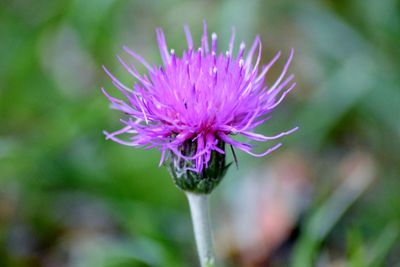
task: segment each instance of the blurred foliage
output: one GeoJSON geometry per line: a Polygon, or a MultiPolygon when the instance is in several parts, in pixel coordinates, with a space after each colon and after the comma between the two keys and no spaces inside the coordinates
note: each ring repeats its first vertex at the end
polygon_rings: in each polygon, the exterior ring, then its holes
{"type": "MultiPolygon", "coordinates": [[[[109,105],[99,90],[101,86],[112,89],[111,83],[101,69],[103,63],[124,81],[133,81],[122,69],[113,55],[122,53],[122,46],[126,44],[152,62],[160,64],[154,30],[158,25],[165,29],[169,46],[180,52],[185,46],[182,26],[188,22],[197,40],[200,34],[202,20],[206,19],[211,30],[218,33],[223,46],[227,44],[231,27],[236,26],[238,38],[250,43],[257,32],[262,36],[264,50],[263,61],[267,62],[279,50],[288,53],[290,47],[296,47],[296,56],[291,71],[297,75],[298,87],[276,113],[271,123],[260,128],[267,134],[299,124],[301,131],[285,139],[285,149],[300,154],[311,166],[311,200],[284,244],[277,248],[277,253],[260,263],[245,266],[286,266],[291,262],[295,266],[400,266],[399,226],[400,222],[400,119],[400,2],[395,0],[303,1],[222,1],[192,1],[40,0],[36,1],[4,0],[0,4],[0,266],[14,267],[39,266],[75,267],[169,266],[196,266],[197,262],[188,210],[183,194],[175,188],[165,168],[157,168],[159,154],[155,151],[144,151],[121,146],[104,140],[102,129],[118,129],[119,114],[109,109],[109,105]],[[367,154],[371,162],[364,165],[364,171],[374,164],[373,177],[358,191],[340,191],[348,174],[338,178],[338,162],[353,152],[367,154]],[[315,229],[324,229],[322,235],[314,236],[315,229]],[[281,253],[287,246],[290,253],[281,253]]],[[[232,169],[214,196],[213,210],[217,213],[231,203],[241,189],[241,177],[283,153],[279,151],[263,160],[239,154],[240,170],[232,169]]],[[[244,266],[245,251],[220,256],[228,266],[244,266]]],[[[229,221],[216,221],[215,225],[223,225],[229,221]]]]}

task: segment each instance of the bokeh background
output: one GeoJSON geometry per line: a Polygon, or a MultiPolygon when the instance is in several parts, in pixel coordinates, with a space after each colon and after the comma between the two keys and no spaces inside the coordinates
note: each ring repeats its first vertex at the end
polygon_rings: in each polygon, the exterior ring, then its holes
{"type": "MultiPolygon", "coordinates": [[[[400,35],[400,2],[395,0],[215,1],[197,1],[37,0],[1,0],[0,5],[0,267],[59,267],[198,266],[188,207],[184,196],[173,184],[165,168],[157,168],[160,153],[125,147],[105,140],[102,131],[119,129],[119,113],[111,110],[99,87],[117,93],[101,68],[103,64],[124,81],[134,82],[118,64],[115,55],[124,55],[122,45],[128,45],[151,62],[161,63],[155,39],[155,28],[160,25],[165,30],[169,46],[179,53],[186,46],[182,26],[188,22],[196,39],[200,38],[203,18],[207,20],[210,30],[218,33],[221,47],[226,47],[232,26],[236,26],[238,39],[250,43],[258,32],[263,40],[263,63],[267,62],[280,50],[287,56],[291,47],[297,49],[291,71],[297,76],[298,87],[275,112],[273,119],[258,130],[269,135],[298,125],[302,130],[284,139],[284,148],[260,160],[239,153],[239,170],[232,166],[221,185],[212,195],[213,228],[218,255],[222,266],[354,266],[400,266],[400,35]]],[[[269,76],[272,82],[284,63],[284,58],[269,76]]]]}

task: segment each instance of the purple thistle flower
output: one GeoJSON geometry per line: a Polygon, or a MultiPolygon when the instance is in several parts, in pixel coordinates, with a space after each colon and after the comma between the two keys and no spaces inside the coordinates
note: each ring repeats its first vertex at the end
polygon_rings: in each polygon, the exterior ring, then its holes
{"type": "Polygon", "coordinates": [[[147,149],[155,148],[161,151],[160,166],[170,156],[190,163],[183,166],[185,171],[189,170],[195,173],[200,173],[209,166],[214,155],[225,155],[225,143],[256,157],[265,156],[280,147],[281,143],[276,144],[259,154],[255,153],[250,143],[237,141],[231,136],[241,135],[251,140],[261,142],[276,140],[297,130],[297,127],[273,136],[266,136],[252,132],[255,128],[271,118],[270,114],[296,85],[293,81],[294,75],[286,75],[293,56],[293,48],[279,77],[269,86],[264,85],[268,72],[280,56],[280,51],[267,65],[261,66],[261,39],[257,36],[246,53],[245,44],[241,43],[237,54],[233,53],[235,34],[234,29],[226,53],[218,53],[217,48],[217,35],[213,32],[210,45],[206,22],[204,25],[204,31],[199,49],[195,49],[189,28],[184,26],[188,47],[187,51],[183,51],[182,56],[178,57],[173,49],[169,51],[163,31],[157,28],[157,38],[163,63],[163,66],[150,65],[142,57],[124,46],[124,50],[147,69],[148,74],[141,75],[134,65],[117,57],[121,64],[137,81],[131,89],[117,79],[104,67],[105,72],[109,75],[115,87],[125,96],[126,101],[115,98],[102,89],[114,108],[129,115],[127,120],[120,119],[124,126],[121,130],[110,133],[105,132],[106,138],[127,146],[143,146],[147,149]],[[128,135],[128,139],[121,139],[120,135],[128,135]]]}

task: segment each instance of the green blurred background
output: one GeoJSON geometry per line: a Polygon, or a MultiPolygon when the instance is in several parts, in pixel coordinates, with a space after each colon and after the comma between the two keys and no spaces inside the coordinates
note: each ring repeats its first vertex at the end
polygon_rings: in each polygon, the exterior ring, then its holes
{"type": "MultiPolygon", "coordinates": [[[[127,45],[142,55],[150,62],[161,63],[155,39],[155,28],[160,25],[165,30],[169,46],[180,53],[185,45],[182,25],[188,23],[198,43],[204,18],[208,22],[210,31],[218,32],[220,47],[226,47],[232,26],[236,26],[238,39],[250,43],[258,32],[263,40],[263,63],[280,50],[287,56],[291,47],[297,49],[291,71],[297,76],[298,87],[275,112],[273,121],[259,128],[260,133],[271,134],[298,125],[301,130],[285,139],[283,148],[260,160],[240,153],[239,171],[232,167],[221,185],[212,196],[213,227],[218,256],[223,266],[400,266],[399,226],[400,222],[400,2],[395,0],[285,1],[193,1],[41,0],[35,1],[1,0],[0,9],[0,266],[11,267],[41,266],[50,267],[198,266],[186,198],[173,184],[165,168],[157,168],[160,153],[125,147],[105,140],[102,131],[118,129],[120,114],[109,109],[109,104],[99,90],[102,85],[111,93],[116,91],[100,66],[104,64],[124,81],[134,82],[118,64],[115,55],[123,53],[122,46],[127,45]]],[[[270,76],[271,82],[284,64],[281,60],[270,76]]]]}

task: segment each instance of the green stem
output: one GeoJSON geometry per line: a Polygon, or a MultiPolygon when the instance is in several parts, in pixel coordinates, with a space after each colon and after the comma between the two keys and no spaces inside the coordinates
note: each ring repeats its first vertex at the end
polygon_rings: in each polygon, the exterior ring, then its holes
{"type": "Polygon", "coordinates": [[[203,194],[197,194],[189,192],[185,192],[189,202],[194,232],[198,254],[200,261],[201,267],[214,267],[214,257],[212,241],[212,236],[209,218],[209,208],[208,201],[209,195],[203,194]]]}

